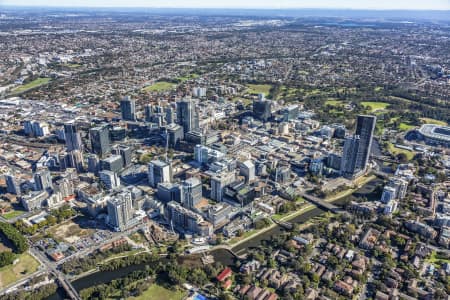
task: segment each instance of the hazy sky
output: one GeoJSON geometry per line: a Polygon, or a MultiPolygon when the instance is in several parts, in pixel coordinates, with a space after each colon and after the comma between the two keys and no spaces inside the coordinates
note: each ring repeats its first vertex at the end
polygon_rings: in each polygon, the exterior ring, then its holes
{"type": "Polygon", "coordinates": [[[0,0],[0,11],[2,4],[7,5],[26,5],[49,6],[82,6],[127,7],[155,7],[188,8],[341,8],[364,9],[391,9],[450,10],[450,0],[308,0],[306,1],[298,0],[202,0],[0,0]]]}

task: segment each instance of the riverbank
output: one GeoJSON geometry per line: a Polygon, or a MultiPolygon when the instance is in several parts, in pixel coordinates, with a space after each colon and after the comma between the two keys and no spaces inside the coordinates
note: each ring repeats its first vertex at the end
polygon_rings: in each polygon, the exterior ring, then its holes
{"type": "MultiPolygon", "coordinates": [[[[271,225],[256,231],[250,235],[243,238],[233,243],[225,244],[232,249],[252,239],[273,229],[279,225],[274,222],[271,219],[271,225]]],[[[285,222],[290,220],[294,218],[315,208],[316,208],[316,206],[311,204],[309,204],[304,207],[299,210],[298,210],[279,219],[279,221],[285,222]]],[[[222,245],[218,245],[218,246],[211,248],[210,252],[211,251],[215,249],[220,249],[222,245]]]]}
{"type": "MultiPolygon", "coordinates": [[[[349,196],[359,189],[363,186],[375,179],[376,179],[376,175],[371,175],[367,176],[364,176],[355,181],[355,187],[341,192],[335,195],[325,198],[324,201],[329,202],[335,202],[349,196]]],[[[238,241],[231,243],[226,243],[225,246],[230,248],[232,249],[250,240],[275,228],[275,227],[279,225],[271,220],[272,224],[267,227],[261,229],[256,231],[249,235],[244,237],[238,241]]],[[[318,206],[312,204],[308,204],[300,209],[278,219],[278,221],[282,222],[286,222],[291,220],[307,212],[312,210],[318,206]]],[[[224,246],[224,245],[219,245],[210,249],[212,250],[224,248],[219,246],[224,246]]]]}
{"type": "Polygon", "coordinates": [[[364,176],[354,180],[355,187],[343,191],[335,195],[328,197],[325,198],[324,201],[329,202],[334,202],[349,196],[359,189],[373,180],[377,178],[375,175],[371,175],[367,176],[364,176]]]}
{"type": "Polygon", "coordinates": [[[109,257],[104,260],[99,262],[96,267],[79,274],[72,276],[70,276],[70,281],[74,281],[80,279],[84,277],[92,274],[99,271],[99,266],[107,263],[113,260],[114,260],[131,256],[133,256],[144,253],[150,253],[148,250],[144,249],[138,249],[134,250],[128,251],[125,253],[119,253],[110,257],[109,257]]]}
{"type": "MultiPolygon", "coordinates": [[[[259,246],[262,241],[267,240],[274,236],[282,234],[285,230],[279,225],[273,223],[267,227],[257,231],[234,243],[229,245],[224,244],[211,248],[208,252],[214,256],[215,260],[220,262],[224,265],[233,265],[235,258],[230,252],[230,248],[235,253],[242,254],[242,252],[259,246]]],[[[95,285],[108,282],[114,279],[122,277],[136,270],[142,270],[146,268],[146,264],[139,264],[130,266],[113,271],[95,272],[89,274],[73,282],[74,287],[79,290],[95,285]]],[[[323,209],[309,203],[299,209],[282,217],[278,220],[299,224],[302,228],[313,224],[312,219],[325,213],[323,209]]],[[[376,181],[375,177],[368,176],[358,182],[358,186],[328,198],[324,200],[332,202],[338,202],[356,192],[361,193],[368,193],[371,191],[359,191],[364,186],[372,186],[371,181],[376,181]]],[[[55,295],[48,300],[58,300],[63,299],[62,295],[55,295]]]]}

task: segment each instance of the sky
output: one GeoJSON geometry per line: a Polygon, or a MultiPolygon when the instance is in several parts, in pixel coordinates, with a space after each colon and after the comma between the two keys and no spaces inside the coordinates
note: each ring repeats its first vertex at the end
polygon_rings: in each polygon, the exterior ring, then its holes
{"type": "Polygon", "coordinates": [[[1,10],[1,5],[36,6],[65,6],[88,7],[130,7],[185,8],[271,8],[275,9],[298,8],[334,8],[357,9],[393,9],[416,10],[450,10],[450,0],[305,0],[213,0],[0,0],[0,12],[1,10]]]}

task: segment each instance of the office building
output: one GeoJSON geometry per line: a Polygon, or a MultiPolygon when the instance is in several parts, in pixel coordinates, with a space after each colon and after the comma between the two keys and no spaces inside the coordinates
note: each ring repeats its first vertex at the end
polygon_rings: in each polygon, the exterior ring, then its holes
{"type": "Polygon", "coordinates": [[[229,205],[225,203],[221,203],[209,207],[207,215],[208,220],[213,224],[214,228],[220,227],[230,222],[230,215],[232,212],[232,206],[229,205]]]}
{"type": "Polygon", "coordinates": [[[121,155],[113,155],[109,157],[100,161],[100,169],[103,170],[108,170],[113,172],[118,173],[122,170],[123,166],[123,162],[122,157],[121,155]]]}
{"type": "Polygon", "coordinates": [[[289,105],[289,106],[283,109],[282,109],[281,113],[283,117],[283,121],[286,122],[292,121],[297,119],[299,114],[299,106],[297,105],[289,105]]]}
{"type": "Polygon", "coordinates": [[[88,172],[92,173],[97,174],[100,169],[100,164],[99,157],[95,154],[90,154],[88,157],[88,172]]]}
{"type": "Polygon", "coordinates": [[[195,177],[192,177],[182,182],[181,187],[181,202],[184,206],[189,208],[192,209],[196,208],[202,199],[202,184],[200,179],[195,177]]]}
{"type": "Polygon", "coordinates": [[[236,180],[235,173],[233,172],[224,172],[219,174],[212,177],[211,178],[211,199],[220,202],[223,200],[224,190],[226,186],[227,186],[236,180]]]}
{"type": "Polygon", "coordinates": [[[165,118],[166,124],[170,124],[175,123],[175,113],[173,108],[169,106],[167,108],[166,106],[164,110],[165,112],[165,118]]]}
{"type": "Polygon", "coordinates": [[[181,188],[179,184],[177,183],[163,182],[157,184],[157,195],[158,199],[164,203],[167,203],[173,201],[180,203],[181,203],[181,188]]]}
{"type": "Polygon", "coordinates": [[[340,170],[341,168],[342,157],[340,155],[332,153],[330,153],[327,158],[326,161],[326,166],[335,170],[340,170]]]}
{"type": "Polygon", "coordinates": [[[33,136],[40,137],[46,136],[50,134],[49,126],[47,123],[43,122],[34,121],[26,120],[23,124],[23,129],[25,134],[29,136],[33,136]]]}
{"type": "Polygon", "coordinates": [[[150,122],[152,121],[153,111],[153,106],[151,104],[147,104],[146,106],[145,104],[144,111],[144,117],[146,122],[150,122]]]}
{"type": "Polygon", "coordinates": [[[43,137],[49,135],[50,133],[49,126],[47,123],[43,122],[34,122],[33,127],[33,131],[35,136],[39,137],[43,137]]]}
{"type": "Polygon", "coordinates": [[[274,182],[283,183],[281,184],[287,183],[290,179],[291,174],[291,170],[289,166],[283,165],[278,165],[275,169],[275,173],[274,171],[271,175],[272,180],[276,181],[274,182]]]}
{"type": "Polygon", "coordinates": [[[68,166],[77,170],[77,172],[84,172],[84,160],[82,152],[79,150],[72,150],[74,151],[70,151],[67,156],[68,166]]]}
{"type": "Polygon", "coordinates": [[[202,87],[195,87],[193,88],[192,89],[192,95],[195,97],[199,98],[206,97],[206,93],[207,89],[202,87]]]}
{"type": "Polygon", "coordinates": [[[37,191],[42,191],[53,188],[52,179],[50,172],[47,168],[38,171],[33,175],[34,179],[35,187],[37,191]]]}
{"type": "Polygon", "coordinates": [[[313,159],[310,163],[309,167],[309,171],[314,175],[319,176],[321,176],[323,171],[324,165],[323,160],[321,159],[313,159]]]}
{"type": "Polygon", "coordinates": [[[120,102],[121,115],[123,120],[128,121],[136,121],[136,107],[135,100],[130,99],[128,96],[125,96],[120,102]]]}
{"type": "Polygon", "coordinates": [[[68,152],[76,150],[82,151],[83,147],[80,133],[78,130],[74,120],[71,121],[64,124],[64,134],[66,146],[68,152]]]}
{"type": "Polygon", "coordinates": [[[123,231],[128,227],[131,220],[133,216],[133,209],[131,193],[127,192],[122,192],[115,195],[107,201],[107,209],[108,213],[109,223],[116,231],[123,231]]]}
{"type": "Polygon", "coordinates": [[[7,187],[7,192],[11,194],[18,195],[22,194],[21,193],[20,185],[18,183],[16,179],[13,175],[9,174],[5,174],[7,175],[4,175],[7,187]]]}
{"type": "Polygon", "coordinates": [[[99,172],[99,176],[100,180],[107,189],[110,190],[118,188],[120,185],[120,179],[117,173],[108,170],[104,170],[99,172]]]}
{"type": "Polygon", "coordinates": [[[92,152],[96,154],[100,157],[102,158],[103,157],[111,151],[110,144],[109,130],[107,126],[101,126],[90,129],[90,138],[91,142],[92,152]]]}
{"type": "Polygon", "coordinates": [[[172,170],[170,164],[167,163],[160,160],[154,160],[149,163],[148,170],[148,177],[149,185],[156,188],[158,183],[167,182],[171,182],[172,180],[172,170]]]}
{"type": "Polygon", "coordinates": [[[239,164],[240,170],[240,174],[244,176],[246,178],[246,182],[250,182],[254,180],[255,178],[255,166],[254,164],[250,159],[239,164]]]}
{"type": "Polygon", "coordinates": [[[114,126],[110,131],[110,136],[112,141],[120,141],[125,139],[126,137],[126,129],[122,127],[118,126],[114,126]]]}
{"type": "Polygon", "coordinates": [[[184,135],[192,131],[197,131],[199,128],[199,118],[195,103],[192,99],[183,99],[177,103],[177,123],[183,127],[184,135]]]}
{"type": "Polygon", "coordinates": [[[271,111],[272,103],[270,100],[266,100],[263,98],[253,101],[253,117],[263,122],[267,122],[271,117],[272,115],[271,111]]]}
{"type": "Polygon", "coordinates": [[[184,134],[183,127],[177,124],[173,123],[167,125],[167,130],[168,146],[171,148],[178,148],[179,144],[184,138],[184,134]]]}
{"type": "Polygon", "coordinates": [[[131,147],[123,145],[118,145],[114,147],[112,152],[116,155],[120,155],[122,158],[123,166],[124,168],[132,164],[132,151],[131,147]]]}
{"type": "Polygon", "coordinates": [[[205,146],[199,144],[195,146],[194,151],[194,159],[198,162],[204,164],[205,164],[219,160],[225,156],[225,154],[221,152],[205,146]]]}

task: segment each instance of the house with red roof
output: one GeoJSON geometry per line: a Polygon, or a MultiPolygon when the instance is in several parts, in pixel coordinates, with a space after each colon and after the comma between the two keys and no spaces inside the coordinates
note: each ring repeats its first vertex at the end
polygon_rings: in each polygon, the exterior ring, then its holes
{"type": "Polygon", "coordinates": [[[232,274],[232,270],[228,267],[226,267],[216,278],[219,282],[223,282],[225,279],[229,278],[232,274]]]}

